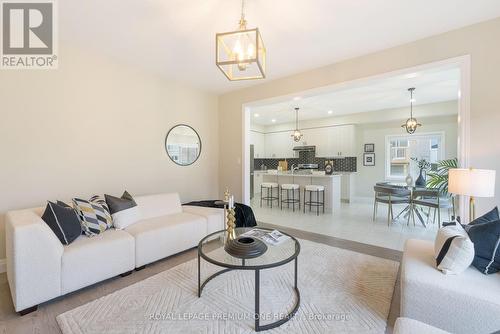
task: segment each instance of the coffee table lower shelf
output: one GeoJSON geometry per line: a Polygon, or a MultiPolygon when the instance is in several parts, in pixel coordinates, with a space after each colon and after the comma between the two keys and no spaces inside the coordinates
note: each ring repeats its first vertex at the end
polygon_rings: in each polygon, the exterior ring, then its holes
{"type": "Polygon", "coordinates": [[[300,305],[300,292],[297,284],[298,262],[298,258],[295,256],[294,263],[294,292],[297,300],[292,310],[286,315],[277,321],[268,324],[260,325],[260,271],[268,268],[257,269],[253,268],[246,269],[242,268],[225,268],[213,274],[201,283],[201,253],[199,247],[198,254],[198,296],[200,299],[203,289],[209,281],[224,273],[234,270],[255,270],[255,276],[255,331],[258,332],[278,327],[290,320],[296,313],[300,305]]]}

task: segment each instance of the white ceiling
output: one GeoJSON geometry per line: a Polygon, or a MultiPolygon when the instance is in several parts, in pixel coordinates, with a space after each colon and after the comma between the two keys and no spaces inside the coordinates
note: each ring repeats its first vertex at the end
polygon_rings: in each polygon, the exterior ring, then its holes
{"type": "MultiPolygon", "coordinates": [[[[274,79],[336,62],[341,60],[384,49],[500,16],[500,0],[355,0],[247,0],[247,18],[250,27],[258,26],[261,30],[268,54],[268,80],[274,79]]],[[[59,34],[61,41],[110,56],[121,62],[137,65],[160,74],[167,78],[219,93],[257,84],[263,81],[229,82],[215,66],[215,33],[234,30],[239,18],[240,0],[65,0],[59,2],[59,34]]]]}
{"type": "Polygon", "coordinates": [[[295,118],[294,107],[300,107],[299,116],[300,120],[318,119],[349,114],[403,107],[409,107],[410,101],[410,95],[407,89],[415,86],[414,97],[416,106],[426,104],[453,100],[457,100],[460,84],[460,72],[458,68],[443,67],[391,77],[367,81],[352,88],[341,89],[311,96],[299,96],[275,103],[248,107],[251,111],[251,123],[265,126],[276,124],[294,122],[295,118]]]}

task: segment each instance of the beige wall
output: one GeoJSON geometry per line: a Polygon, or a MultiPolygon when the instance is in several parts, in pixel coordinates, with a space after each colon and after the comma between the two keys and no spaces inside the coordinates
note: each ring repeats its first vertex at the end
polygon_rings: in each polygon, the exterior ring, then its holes
{"type": "MultiPolygon", "coordinates": [[[[389,49],[273,81],[265,82],[256,86],[223,95],[219,99],[219,123],[222,130],[220,136],[220,146],[224,151],[220,158],[220,167],[219,172],[221,189],[228,187],[235,193],[238,199],[242,199],[242,116],[241,109],[243,103],[282,95],[293,94],[301,91],[366,77],[464,55],[471,55],[471,136],[470,141],[471,165],[477,168],[487,168],[500,170],[500,140],[495,140],[500,122],[500,96],[499,92],[500,82],[500,18],[389,49]]],[[[500,180],[496,186],[497,197],[493,199],[481,199],[477,201],[478,214],[500,202],[500,180]]]]}
{"type": "Polygon", "coordinates": [[[59,69],[52,71],[0,71],[0,157],[0,259],[5,257],[3,213],[9,210],[43,205],[46,200],[67,199],[73,196],[88,196],[94,193],[107,193],[119,195],[126,189],[133,194],[146,194],[164,192],[179,192],[183,201],[198,199],[215,198],[218,193],[218,136],[217,97],[209,94],[166,81],[150,74],[129,68],[110,59],[101,58],[64,46],[60,53],[59,69]],[[171,162],[164,149],[164,141],[167,130],[178,122],[191,125],[199,132],[202,142],[201,158],[190,167],[180,167],[171,162]]]}

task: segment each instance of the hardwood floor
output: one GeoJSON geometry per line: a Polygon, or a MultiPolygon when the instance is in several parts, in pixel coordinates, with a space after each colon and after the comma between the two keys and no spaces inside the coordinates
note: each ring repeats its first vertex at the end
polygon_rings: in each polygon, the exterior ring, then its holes
{"type": "MultiPolygon", "coordinates": [[[[0,274],[0,334],[10,334],[15,333],[30,334],[61,333],[55,318],[60,314],[98,298],[130,285],[187,261],[196,258],[197,254],[196,249],[192,249],[149,265],[141,271],[135,271],[130,275],[123,277],[118,276],[64,296],[40,305],[38,311],[21,317],[14,310],[7,281],[6,274],[0,274]]],[[[316,242],[396,261],[400,261],[402,253],[398,251],[341,239],[314,233],[280,227],[280,229],[298,238],[310,240],[316,242]]],[[[392,333],[392,328],[395,320],[399,314],[399,300],[400,296],[398,275],[389,316],[387,333],[392,333]]],[[[266,227],[275,227],[268,224],[260,224],[266,227]]]]}

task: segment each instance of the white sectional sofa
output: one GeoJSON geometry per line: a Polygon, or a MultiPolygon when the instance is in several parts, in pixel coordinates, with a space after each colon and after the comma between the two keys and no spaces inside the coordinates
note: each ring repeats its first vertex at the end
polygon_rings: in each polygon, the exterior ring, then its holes
{"type": "Polygon", "coordinates": [[[38,208],[7,212],[6,219],[7,274],[15,310],[23,314],[35,310],[38,304],[109,278],[129,273],[136,268],[140,269],[147,264],[197,246],[200,239],[210,233],[224,228],[224,214],[222,209],[181,206],[179,195],[175,193],[135,197],[141,216],[141,220],[123,230],[110,229],[99,235],[90,238],[83,235],[69,245],[63,245],[48,226],[41,218],[44,208],[38,208]]]}
{"type": "Polygon", "coordinates": [[[395,323],[393,334],[450,334],[450,333],[437,328],[426,324],[416,320],[407,318],[398,318],[395,323]]]}
{"type": "Polygon", "coordinates": [[[445,275],[435,268],[434,249],[434,244],[428,241],[411,239],[406,241],[401,268],[401,317],[405,317],[420,321],[448,332],[459,334],[489,334],[500,330],[500,273],[485,275],[472,266],[459,275],[445,275]]]}

